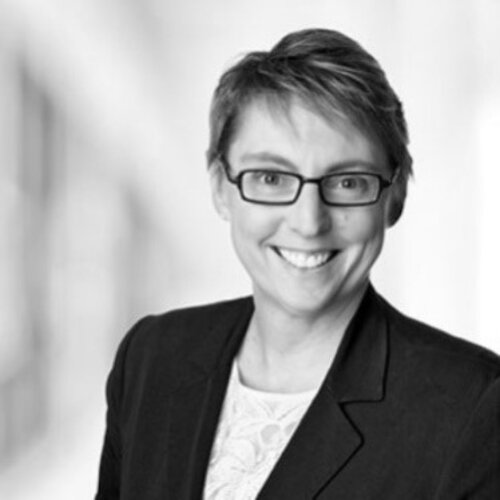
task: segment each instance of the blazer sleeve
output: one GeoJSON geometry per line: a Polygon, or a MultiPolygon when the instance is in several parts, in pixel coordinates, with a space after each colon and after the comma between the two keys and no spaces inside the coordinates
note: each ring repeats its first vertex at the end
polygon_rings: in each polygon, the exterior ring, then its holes
{"type": "Polygon", "coordinates": [[[133,327],[122,340],[117,352],[112,369],[107,379],[106,390],[107,409],[106,416],[106,427],[103,446],[101,454],[97,492],[94,500],[119,500],[120,496],[121,462],[122,455],[121,414],[121,407],[123,398],[127,355],[132,339],[147,318],[144,318],[133,327]]]}
{"type": "Polygon", "coordinates": [[[450,459],[444,470],[435,500],[487,500],[500,499],[500,377],[494,380],[483,394],[469,420],[458,439],[450,459]]]}

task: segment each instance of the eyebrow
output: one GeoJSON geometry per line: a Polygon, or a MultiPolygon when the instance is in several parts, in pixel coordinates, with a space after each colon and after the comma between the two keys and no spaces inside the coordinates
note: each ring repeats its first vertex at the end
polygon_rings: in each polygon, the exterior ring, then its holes
{"type": "MultiPolygon", "coordinates": [[[[288,159],[278,154],[265,151],[262,152],[248,153],[243,154],[241,158],[242,163],[253,162],[251,161],[268,162],[285,167],[296,172],[299,170],[296,164],[288,159]]],[[[357,160],[353,159],[336,163],[334,163],[327,167],[325,174],[333,173],[337,171],[340,171],[355,167],[364,167],[377,172],[381,170],[380,166],[373,163],[361,160],[357,160]]]]}
{"type": "Polygon", "coordinates": [[[264,162],[268,162],[280,165],[297,171],[298,169],[296,165],[291,161],[281,155],[269,152],[263,151],[264,152],[249,153],[245,153],[241,158],[242,163],[245,163],[255,161],[264,162]]]}

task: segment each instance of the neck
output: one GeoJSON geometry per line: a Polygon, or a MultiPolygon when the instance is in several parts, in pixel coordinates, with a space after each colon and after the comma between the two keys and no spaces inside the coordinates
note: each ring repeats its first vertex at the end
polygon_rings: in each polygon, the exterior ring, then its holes
{"type": "Polygon", "coordinates": [[[367,282],[358,292],[326,309],[319,314],[308,314],[290,310],[270,301],[256,293],[254,295],[255,311],[238,357],[242,379],[247,385],[264,390],[278,390],[286,392],[296,392],[317,387],[323,379],[334,358],[345,331],[360,303],[368,285],[367,282]]]}

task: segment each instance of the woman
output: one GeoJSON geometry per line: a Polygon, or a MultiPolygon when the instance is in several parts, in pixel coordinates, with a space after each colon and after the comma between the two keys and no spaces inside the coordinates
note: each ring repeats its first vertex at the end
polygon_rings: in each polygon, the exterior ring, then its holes
{"type": "Polygon", "coordinates": [[[287,35],[269,52],[250,53],[222,76],[213,98],[208,164],[214,203],[219,215],[229,222],[234,247],[253,284],[253,297],[172,312],[140,321],[122,341],[107,387],[108,412],[97,499],[340,499],[500,499],[500,359],[494,354],[403,316],[375,293],[368,275],[382,248],[385,230],[401,216],[411,165],[405,119],[400,103],[377,62],[353,40],[330,30],[306,30],[287,35]]]}

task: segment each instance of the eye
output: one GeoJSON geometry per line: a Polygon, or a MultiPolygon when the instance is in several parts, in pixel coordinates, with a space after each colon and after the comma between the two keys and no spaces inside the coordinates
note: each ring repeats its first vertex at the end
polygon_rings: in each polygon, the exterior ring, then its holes
{"type": "Polygon", "coordinates": [[[281,184],[284,180],[284,175],[277,172],[271,171],[262,171],[256,173],[256,180],[262,184],[269,186],[277,186],[281,184]]]}
{"type": "Polygon", "coordinates": [[[273,188],[274,187],[284,187],[294,179],[285,173],[282,173],[278,171],[270,170],[255,170],[253,171],[249,171],[246,173],[247,181],[256,186],[273,188]]]}
{"type": "Polygon", "coordinates": [[[330,190],[347,192],[348,191],[364,192],[369,188],[372,180],[369,176],[362,174],[336,174],[328,177],[325,183],[325,188],[330,190]]]}
{"type": "Polygon", "coordinates": [[[363,187],[364,183],[362,178],[355,176],[351,176],[349,177],[343,177],[339,179],[339,187],[340,187],[344,189],[359,189],[363,187]]]}

